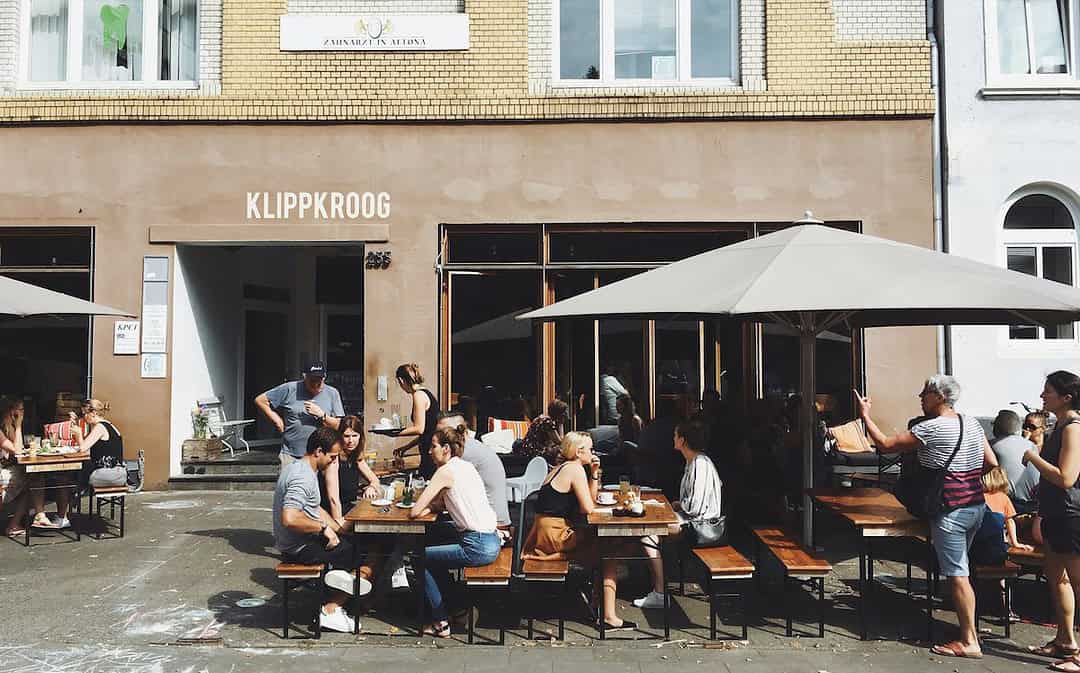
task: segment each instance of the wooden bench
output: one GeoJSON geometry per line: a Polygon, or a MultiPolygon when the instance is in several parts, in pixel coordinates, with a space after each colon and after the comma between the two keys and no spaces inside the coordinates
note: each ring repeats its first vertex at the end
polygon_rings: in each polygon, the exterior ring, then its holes
{"type": "MultiPolygon", "coordinates": [[[[542,560],[528,559],[522,561],[521,570],[521,576],[525,582],[561,583],[565,586],[566,581],[570,568],[569,562],[565,560],[542,560]]],[[[558,637],[561,642],[565,637],[565,617],[561,609],[558,618],[558,637]]],[[[529,640],[534,640],[534,618],[531,613],[527,618],[527,636],[529,640]]]]}
{"type": "MultiPolygon", "coordinates": [[[[128,490],[126,485],[103,487],[90,487],[89,516],[94,516],[94,503],[97,502],[98,516],[105,522],[102,512],[102,504],[108,504],[110,508],[109,522],[105,523],[106,531],[116,525],[111,522],[115,521],[116,507],[119,506],[120,514],[118,530],[118,537],[123,539],[125,528],[125,507],[128,490]]],[[[97,539],[102,539],[103,532],[97,533],[97,539]]]]}
{"type": "MultiPolygon", "coordinates": [[[[320,589],[320,611],[325,593],[325,585],[323,581],[326,569],[324,564],[305,564],[279,563],[275,569],[276,577],[282,581],[283,627],[283,638],[288,640],[290,623],[289,612],[289,593],[294,588],[314,580],[318,581],[320,589]]],[[[321,639],[321,626],[318,613],[316,613],[314,624],[314,639],[321,639]]]]}
{"type": "Polygon", "coordinates": [[[755,527],[753,531],[758,540],[759,552],[761,546],[767,548],[770,553],[785,568],[784,583],[786,615],[786,635],[790,638],[793,634],[791,602],[786,595],[792,584],[810,585],[811,589],[817,587],[819,606],[819,624],[818,637],[824,637],[825,629],[825,612],[824,579],[832,570],[831,564],[823,558],[806,550],[796,539],[780,529],[765,527],[755,527]]]}
{"type": "MultiPolygon", "coordinates": [[[[495,561],[485,566],[464,568],[463,577],[469,599],[467,607],[468,613],[467,623],[468,633],[468,643],[472,644],[474,640],[474,603],[472,591],[476,589],[495,587],[508,587],[512,576],[513,556],[513,547],[503,547],[495,561]]],[[[499,630],[499,645],[505,645],[505,626],[500,619],[499,630]]]]}
{"type": "Polygon", "coordinates": [[[977,586],[979,581],[989,580],[994,581],[1004,581],[1004,630],[1006,639],[1011,637],[1011,603],[1012,581],[1019,577],[1021,572],[1021,566],[1008,559],[1001,564],[995,565],[971,565],[972,580],[975,584],[976,589],[975,622],[977,629],[979,624],[980,615],[977,586]]]}
{"type": "Polygon", "coordinates": [[[743,581],[742,591],[738,594],[742,600],[743,612],[741,639],[748,640],[749,612],[747,608],[747,595],[746,586],[754,577],[755,565],[732,546],[693,549],[693,554],[706,569],[708,578],[707,589],[709,601],[710,623],[710,640],[716,640],[716,621],[717,609],[716,600],[720,595],[714,588],[718,583],[730,581],[743,581]]]}

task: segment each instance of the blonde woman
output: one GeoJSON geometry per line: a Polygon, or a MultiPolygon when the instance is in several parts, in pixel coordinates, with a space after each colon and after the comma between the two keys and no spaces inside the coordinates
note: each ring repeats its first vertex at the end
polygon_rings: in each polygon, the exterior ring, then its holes
{"type": "MultiPolygon", "coordinates": [[[[522,548],[522,558],[543,560],[560,559],[573,559],[589,566],[596,566],[598,559],[596,539],[591,530],[578,522],[594,511],[601,472],[599,458],[592,453],[592,441],[589,434],[581,432],[569,432],[563,437],[560,447],[561,463],[549,472],[537,495],[535,520],[522,548]]],[[[600,563],[603,580],[602,595],[604,620],[606,629],[635,629],[637,624],[619,618],[616,612],[616,561],[605,560],[600,563]]]]}
{"type": "Polygon", "coordinates": [[[23,449],[23,441],[22,428],[25,410],[23,400],[15,398],[1,398],[0,403],[0,465],[10,473],[9,481],[3,493],[2,505],[15,503],[15,511],[5,530],[7,536],[20,536],[25,534],[24,522],[28,504],[28,499],[26,495],[27,478],[24,467],[17,464],[15,458],[17,453],[23,449]]]}

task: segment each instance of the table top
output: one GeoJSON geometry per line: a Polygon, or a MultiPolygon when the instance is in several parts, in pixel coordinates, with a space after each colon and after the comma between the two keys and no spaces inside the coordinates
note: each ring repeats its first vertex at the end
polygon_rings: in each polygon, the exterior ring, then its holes
{"type": "Polygon", "coordinates": [[[642,494],[642,501],[657,500],[661,502],[659,506],[646,504],[644,509],[645,515],[641,517],[623,516],[615,516],[611,511],[597,511],[601,510],[608,510],[611,506],[599,505],[597,510],[587,516],[589,525],[595,525],[599,529],[607,527],[616,528],[630,526],[665,526],[678,523],[679,521],[666,497],[660,493],[642,494]]]}
{"type": "Polygon", "coordinates": [[[437,518],[434,512],[414,519],[409,516],[410,509],[397,507],[396,503],[385,507],[379,507],[372,505],[372,501],[361,500],[344,517],[347,522],[354,524],[368,524],[372,523],[400,525],[409,524],[426,524],[434,522],[437,518]],[[383,512],[383,508],[390,511],[383,512]]]}
{"type": "Polygon", "coordinates": [[[40,465],[77,462],[84,462],[90,459],[90,452],[76,452],[74,453],[65,453],[42,455],[40,454],[32,459],[28,453],[19,454],[17,458],[17,463],[21,465],[40,465]]]}
{"type": "Polygon", "coordinates": [[[894,495],[880,488],[853,488],[847,489],[825,488],[808,489],[808,495],[817,503],[849,521],[857,527],[898,527],[920,523],[920,520],[910,514],[894,495]]]}

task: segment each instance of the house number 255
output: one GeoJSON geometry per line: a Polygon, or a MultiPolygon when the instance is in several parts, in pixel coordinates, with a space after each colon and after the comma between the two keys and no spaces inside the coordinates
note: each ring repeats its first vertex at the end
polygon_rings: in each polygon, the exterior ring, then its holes
{"type": "Polygon", "coordinates": [[[368,269],[385,269],[389,267],[391,263],[391,251],[370,251],[366,253],[365,266],[368,269]]]}

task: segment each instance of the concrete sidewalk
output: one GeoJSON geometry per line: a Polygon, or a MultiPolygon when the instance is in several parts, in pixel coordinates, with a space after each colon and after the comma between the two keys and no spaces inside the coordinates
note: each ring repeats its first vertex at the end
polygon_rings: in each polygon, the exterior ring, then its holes
{"type": "MultiPolygon", "coordinates": [[[[643,615],[624,601],[648,588],[640,567],[620,587],[620,613],[642,625],[640,632],[618,632],[602,643],[590,625],[568,621],[566,642],[527,641],[523,627],[508,634],[506,646],[464,644],[464,634],[439,642],[410,635],[413,600],[398,600],[399,608],[362,617],[361,635],[325,633],[321,641],[307,640],[301,626],[317,608],[314,592],[299,590],[293,594],[294,629],[290,641],[280,639],[281,604],[273,568],[279,558],[272,548],[269,494],[240,492],[141,493],[129,499],[126,539],[72,542],[54,537],[37,537],[29,550],[10,540],[0,540],[0,613],[3,624],[0,670],[10,673],[49,671],[141,672],[192,671],[339,671],[348,666],[377,669],[405,664],[409,673],[462,670],[587,671],[603,664],[605,673],[725,667],[733,671],[892,671],[955,670],[1002,671],[1033,670],[1049,662],[1023,653],[1023,646],[1043,642],[1053,636],[1050,627],[1028,624],[1014,625],[1012,641],[1003,639],[1001,625],[983,622],[986,657],[979,662],[944,659],[927,654],[923,601],[909,599],[892,576],[903,576],[903,566],[883,562],[876,572],[886,580],[872,594],[868,611],[872,631],[880,640],[858,641],[858,620],[850,576],[857,574],[857,563],[844,549],[850,542],[840,530],[823,540],[838,571],[826,584],[826,638],[816,639],[816,606],[807,593],[795,595],[796,627],[805,637],[784,638],[784,599],[777,586],[754,598],[749,642],[708,643],[708,605],[698,597],[676,597],[671,642],[663,643],[660,614],[643,615]]],[[[1043,618],[1046,588],[1024,580],[1015,591],[1018,612],[1043,618]]],[[[723,630],[738,634],[738,601],[721,606],[723,630]]],[[[939,604],[937,638],[954,634],[952,615],[939,604]]],[[[493,613],[481,611],[481,636],[494,638],[493,613]]],[[[512,614],[515,602],[533,599],[516,594],[507,609],[512,614]]],[[[556,629],[537,623],[540,632],[556,629]]]]}

